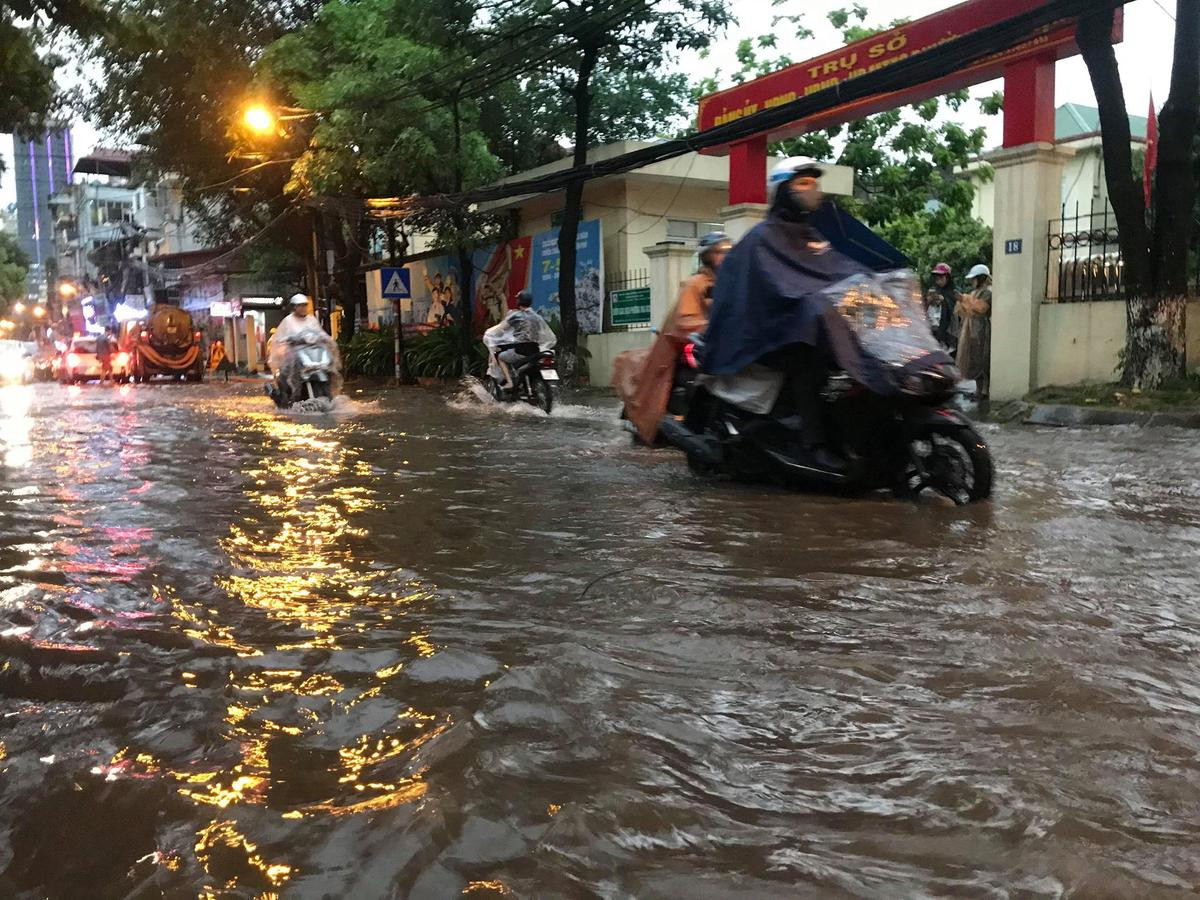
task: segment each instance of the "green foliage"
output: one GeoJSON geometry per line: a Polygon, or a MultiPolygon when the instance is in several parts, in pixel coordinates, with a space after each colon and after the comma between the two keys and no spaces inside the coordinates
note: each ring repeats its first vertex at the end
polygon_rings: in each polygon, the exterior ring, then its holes
{"type": "Polygon", "coordinates": [[[51,55],[40,53],[38,47],[39,35],[33,28],[19,27],[4,13],[0,12],[0,82],[4,87],[0,95],[0,132],[14,132],[31,133],[40,130],[56,99],[54,72],[60,60],[51,55]]]}
{"type": "Polygon", "coordinates": [[[282,190],[289,176],[286,165],[273,162],[296,155],[296,146],[284,136],[255,147],[253,154],[235,153],[233,137],[250,94],[254,61],[272,41],[310,17],[309,0],[245,0],[236,4],[218,0],[126,0],[110,9],[110,31],[88,42],[85,53],[94,68],[105,76],[91,96],[86,111],[113,134],[138,136],[140,169],[148,176],[169,172],[178,178],[189,208],[213,244],[244,240],[274,221],[270,239],[287,246],[304,247],[310,224],[309,217],[278,218],[290,205],[282,190]]]}
{"type": "Polygon", "coordinates": [[[26,294],[26,280],[30,260],[18,244],[15,236],[7,232],[0,231],[0,301],[7,305],[19,300],[23,300],[26,294]]]}
{"type": "Polygon", "coordinates": [[[376,330],[357,330],[341,351],[346,376],[384,376],[394,373],[395,360],[394,349],[395,332],[392,328],[376,330]]]}
{"type": "Polygon", "coordinates": [[[908,215],[898,216],[883,224],[879,230],[882,236],[909,257],[915,270],[924,282],[930,282],[930,270],[935,263],[944,262],[951,266],[953,281],[965,290],[964,277],[969,268],[978,263],[991,264],[993,234],[991,229],[980,221],[949,207],[942,207],[932,211],[923,210],[908,215]]]}
{"type": "MultiPolygon", "coordinates": [[[[405,360],[412,377],[456,378],[462,376],[462,360],[460,330],[453,326],[442,326],[417,335],[406,334],[404,342],[405,360]]],[[[378,330],[360,330],[341,348],[346,375],[351,376],[385,377],[394,374],[394,329],[389,327],[378,330]]],[[[487,352],[480,341],[472,344],[469,375],[481,375],[487,368],[487,352]]]]}
{"type": "MultiPolygon", "coordinates": [[[[452,325],[432,329],[418,336],[405,339],[405,359],[411,374],[415,377],[457,378],[463,375],[463,360],[460,330],[452,325]]],[[[473,341],[470,346],[469,366],[468,375],[483,375],[487,367],[487,351],[481,341],[473,341]]]]}
{"type": "Polygon", "coordinates": [[[455,75],[471,63],[464,51],[437,43],[438,29],[429,30],[430,3],[395,0],[364,0],[353,4],[327,2],[304,28],[280,38],[266,49],[256,68],[258,79],[270,93],[307,109],[322,111],[308,130],[308,143],[293,167],[288,190],[304,196],[316,194],[368,196],[447,192],[488,182],[502,173],[478,128],[476,106],[462,102],[457,153],[452,105],[444,97],[455,75]]]}

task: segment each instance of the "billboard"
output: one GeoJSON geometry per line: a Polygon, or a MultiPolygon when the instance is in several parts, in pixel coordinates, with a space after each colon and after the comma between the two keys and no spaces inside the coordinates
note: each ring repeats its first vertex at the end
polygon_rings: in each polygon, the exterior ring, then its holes
{"type": "MultiPolygon", "coordinates": [[[[561,319],[558,298],[558,281],[561,263],[558,241],[559,229],[555,228],[535,235],[522,237],[497,246],[476,251],[473,260],[474,323],[479,331],[496,322],[516,304],[516,296],[523,288],[532,291],[534,309],[546,319],[561,319]]],[[[600,219],[579,222],[575,274],[577,318],[582,333],[600,333],[602,324],[602,280],[603,264],[600,219]]]]}
{"type": "MultiPolygon", "coordinates": [[[[501,244],[476,250],[471,257],[472,324],[478,333],[498,321],[515,306],[518,292],[528,289],[533,295],[535,308],[546,320],[561,318],[558,302],[558,278],[561,262],[558,246],[558,228],[530,236],[524,236],[501,244]]],[[[411,300],[399,299],[402,322],[407,326],[425,328],[458,322],[462,305],[462,284],[457,255],[441,255],[408,262],[411,300]]],[[[600,220],[580,222],[577,239],[576,282],[577,317],[582,333],[600,333],[602,324],[602,280],[603,264],[600,220]]],[[[391,323],[395,301],[384,298],[380,271],[367,273],[369,317],[374,322],[391,323]]]]}

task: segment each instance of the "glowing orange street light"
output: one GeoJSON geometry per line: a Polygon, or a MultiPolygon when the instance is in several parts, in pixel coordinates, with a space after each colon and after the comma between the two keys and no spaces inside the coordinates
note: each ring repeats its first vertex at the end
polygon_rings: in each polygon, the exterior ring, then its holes
{"type": "Polygon", "coordinates": [[[19,315],[23,314],[26,308],[25,303],[18,302],[13,305],[12,310],[14,314],[19,315]]]}
{"type": "Polygon", "coordinates": [[[274,114],[266,107],[260,104],[255,104],[248,107],[245,111],[243,117],[244,124],[253,131],[264,134],[274,131],[276,126],[276,119],[274,114]]]}
{"type": "Polygon", "coordinates": [[[58,292],[64,299],[72,297],[77,293],[76,287],[72,284],[68,282],[61,282],[58,287],[58,292]]]}
{"type": "Polygon", "coordinates": [[[46,309],[40,305],[33,308],[33,314],[35,318],[43,318],[46,314],[46,309]]]}

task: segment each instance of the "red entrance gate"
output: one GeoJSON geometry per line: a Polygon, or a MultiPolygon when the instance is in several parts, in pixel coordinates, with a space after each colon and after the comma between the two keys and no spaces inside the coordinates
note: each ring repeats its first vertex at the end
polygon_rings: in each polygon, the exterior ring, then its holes
{"type": "MultiPolygon", "coordinates": [[[[1054,64],[1058,59],[1077,54],[1073,22],[1047,30],[965,69],[907,90],[876,95],[867,99],[838,106],[815,117],[708,152],[731,154],[729,204],[765,202],[767,143],[855,119],[890,108],[913,103],[1003,76],[1005,100],[1003,142],[1005,147],[1054,140],[1054,64]]],[[[968,0],[953,7],[751,81],[700,99],[698,128],[704,130],[816,92],[931,49],[950,40],[1043,6],[1046,0],[968,0]]],[[[1121,17],[1118,9],[1114,41],[1121,39],[1121,17]]]]}

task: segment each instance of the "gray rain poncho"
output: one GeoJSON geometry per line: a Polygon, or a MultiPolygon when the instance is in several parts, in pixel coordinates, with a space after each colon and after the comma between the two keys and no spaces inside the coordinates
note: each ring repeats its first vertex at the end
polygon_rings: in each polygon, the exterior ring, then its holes
{"type": "Polygon", "coordinates": [[[504,379],[496,360],[497,353],[507,346],[526,343],[537,344],[541,351],[551,350],[556,344],[556,337],[549,325],[542,317],[531,309],[517,308],[509,312],[503,320],[485,331],[483,335],[483,342],[490,352],[488,374],[499,381],[504,379]]]}
{"type": "Polygon", "coordinates": [[[315,316],[310,315],[302,318],[289,314],[281,323],[272,337],[268,352],[268,363],[282,385],[286,387],[290,396],[296,398],[304,396],[300,367],[296,363],[296,355],[291,342],[298,338],[311,338],[317,343],[325,347],[331,355],[333,368],[330,379],[331,394],[336,397],[340,392],[342,382],[340,354],[336,343],[328,333],[323,330],[315,316]]]}

